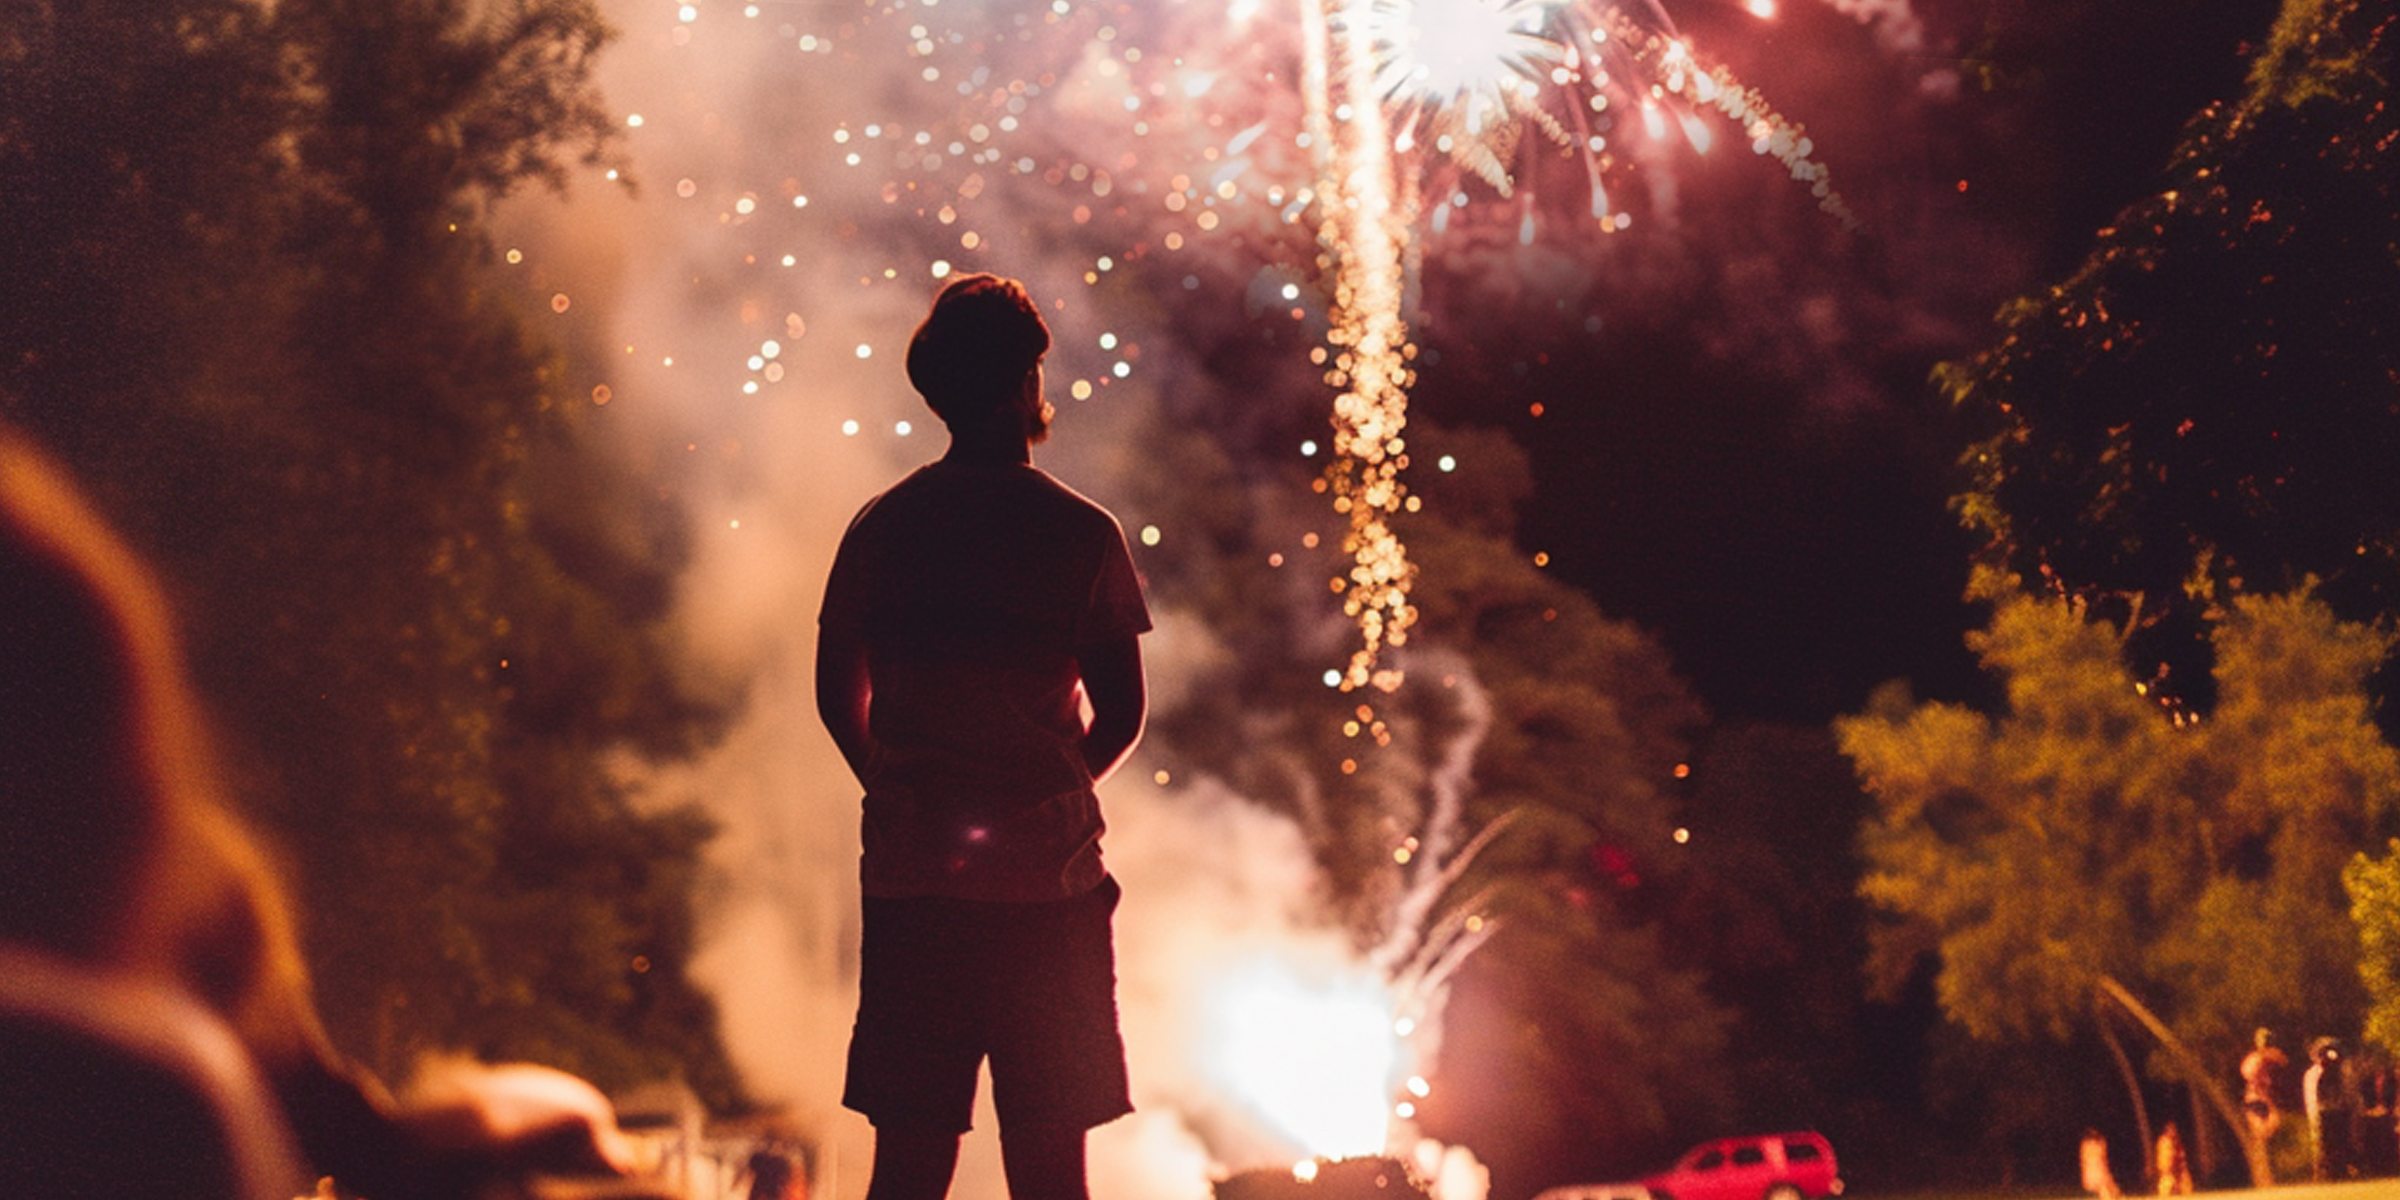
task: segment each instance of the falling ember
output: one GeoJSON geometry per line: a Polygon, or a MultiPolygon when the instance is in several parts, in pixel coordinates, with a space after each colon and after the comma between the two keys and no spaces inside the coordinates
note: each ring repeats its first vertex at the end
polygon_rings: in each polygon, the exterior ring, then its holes
{"type": "Polygon", "coordinates": [[[1408,499],[1400,476],[1408,463],[1403,436],[1412,352],[1401,310],[1404,287],[1402,254],[1414,201],[1401,201],[1388,128],[1376,94],[1371,0],[1325,0],[1325,10],[1303,3],[1307,42],[1308,122],[1313,145],[1320,146],[1318,192],[1321,198],[1319,241],[1333,272],[1328,383],[1340,390],[1333,417],[1335,459],[1327,473],[1335,510],[1350,521],[1343,547],[1353,560],[1347,579],[1335,580],[1347,615],[1357,622],[1362,638],[1340,683],[1344,691],[1370,685],[1389,692],[1401,684],[1401,671],[1378,666],[1382,649],[1403,645],[1417,615],[1407,596],[1415,571],[1389,521],[1408,499]]]}

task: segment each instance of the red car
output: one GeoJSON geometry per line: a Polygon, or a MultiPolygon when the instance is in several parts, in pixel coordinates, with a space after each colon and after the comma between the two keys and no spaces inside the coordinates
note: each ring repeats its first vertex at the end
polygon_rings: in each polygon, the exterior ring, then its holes
{"type": "Polygon", "coordinates": [[[1816,1132],[1793,1132],[1721,1139],[1699,1144],[1684,1154],[1671,1169],[1640,1180],[1654,1200],[1823,1200],[1843,1192],[1834,1152],[1826,1138],[1816,1132]]]}

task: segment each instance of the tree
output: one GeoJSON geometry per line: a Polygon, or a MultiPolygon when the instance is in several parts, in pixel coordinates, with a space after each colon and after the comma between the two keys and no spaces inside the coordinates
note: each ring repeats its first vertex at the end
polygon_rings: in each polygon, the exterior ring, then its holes
{"type": "Polygon", "coordinates": [[[2206,709],[2209,609],[2238,591],[2282,592],[2316,577],[2320,599],[2353,620],[2400,612],[2400,488],[2387,466],[2400,446],[2400,411],[2389,402],[2400,340],[2400,108],[2392,104],[2394,6],[2387,0],[2288,0],[2239,100],[2210,105],[2189,122],[2159,192],[2124,209],[2072,277],[2001,311],[1999,343],[1972,361],[1947,365],[1936,376],[1955,403],[1988,431],[1963,459],[1972,483],[1956,503],[1967,524],[1988,536],[1991,561],[2080,598],[2132,629],[2127,654],[2143,671],[2164,670],[2163,686],[2206,709]]]}
{"type": "Polygon", "coordinates": [[[2356,973],[2360,946],[2338,883],[2340,868],[2388,822],[2400,800],[2400,758],[2374,727],[2365,681],[2393,643],[2390,633],[2339,620],[2312,594],[2239,598],[2212,631],[2220,705],[2208,720],[2162,704],[2120,666],[2122,626],[2096,619],[2083,602],[2013,592],[1987,574],[1981,582],[1997,609],[1975,648],[2006,685],[2006,710],[1995,719],[1949,704],[1916,705],[1887,694],[1870,713],[1837,722],[1837,732],[1877,806],[1861,837],[1869,865],[1861,893],[1896,920],[1876,932],[1876,973],[1890,985],[1926,954],[1938,955],[1937,993],[1944,1012],[1981,1040],[2065,1040],[2104,1003],[2158,1037],[2173,1070],[2233,1128],[2258,1183],[2271,1178],[2266,1152],[2235,1111],[2221,1078],[2252,1025],[2348,1031],[2364,1004],[2356,973]]]}
{"type": "Polygon", "coordinates": [[[543,1059],[614,1087],[679,1072],[719,1105],[738,1098],[707,1004],[680,972],[691,943],[691,883],[707,828],[693,814],[640,812],[606,770],[609,754],[675,755],[711,735],[719,715],[678,686],[661,632],[678,548],[667,516],[578,446],[583,411],[511,294],[492,285],[480,221],[492,200],[604,156],[608,123],[588,73],[607,34],[590,0],[279,0],[24,0],[0,6],[0,319],[0,414],[35,431],[75,467],[175,586],[203,688],[226,726],[250,804],[292,859],[323,1009],[339,1042],[388,1074],[428,1049],[543,1059]]]}
{"type": "Polygon", "coordinates": [[[2400,840],[2395,840],[2380,859],[2361,852],[2345,870],[2343,880],[2361,942],[2360,975],[2370,1001],[2363,1036],[2389,1053],[2400,1053],[2400,840]]]}

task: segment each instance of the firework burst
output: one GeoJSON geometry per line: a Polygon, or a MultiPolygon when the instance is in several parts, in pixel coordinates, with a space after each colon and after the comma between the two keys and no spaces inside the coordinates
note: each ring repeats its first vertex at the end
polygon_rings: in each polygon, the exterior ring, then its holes
{"type": "MultiPolygon", "coordinates": [[[[1774,156],[1846,227],[1855,223],[1808,138],[1723,67],[1703,62],[1653,3],[1639,20],[1620,6],[1543,0],[1302,0],[1308,135],[1317,152],[1319,239],[1330,274],[1330,330],[1320,360],[1334,389],[1335,461],[1318,485],[1349,524],[1350,570],[1332,583],[1361,634],[1339,687],[1396,689],[1403,672],[1384,664],[1383,651],[1403,645],[1417,615],[1408,597],[1416,571],[1391,520],[1417,506],[1401,478],[1408,464],[1404,433],[1415,355],[1402,309],[1408,244],[1423,209],[1428,155],[1451,164],[1508,198],[1517,191],[1514,169],[1530,136],[1574,154],[1584,166],[1592,216],[1604,233],[1627,229],[1632,215],[1612,208],[1604,180],[1618,160],[1611,141],[1628,110],[1653,142],[1679,135],[1701,154],[1715,143],[1703,113],[1733,121],[1757,154],[1774,156]]],[[[1436,229],[1466,197],[1454,182],[1433,209],[1436,229]]],[[[1520,236],[1535,236],[1530,207],[1520,236]]]]}

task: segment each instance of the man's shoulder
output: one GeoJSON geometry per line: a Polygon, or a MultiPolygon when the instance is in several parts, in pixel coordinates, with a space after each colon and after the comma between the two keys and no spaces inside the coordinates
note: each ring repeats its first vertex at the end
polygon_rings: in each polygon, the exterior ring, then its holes
{"type": "Polygon", "coordinates": [[[1024,463],[1001,467],[951,464],[938,461],[918,468],[870,501],[860,516],[879,510],[894,512],[946,511],[964,509],[977,511],[1012,510],[1027,513],[1052,523],[1080,523],[1117,529],[1116,518],[1108,509],[1039,467],[1024,463]]]}

